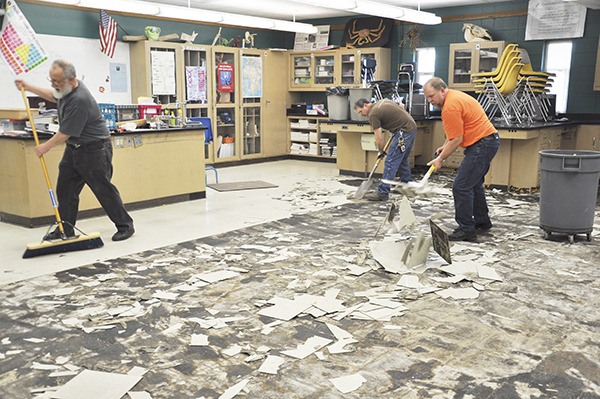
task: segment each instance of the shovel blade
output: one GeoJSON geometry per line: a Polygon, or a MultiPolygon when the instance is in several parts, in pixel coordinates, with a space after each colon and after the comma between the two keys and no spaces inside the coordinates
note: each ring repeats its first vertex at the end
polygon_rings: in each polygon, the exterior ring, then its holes
{"type": "Polygon", "coordinates": [[[363,181],[356,192],[353,197],[355,199],[360,199],[364,198],[364,197],[369,190],[372,184],[372,180],[368,179],[370,180],[363,181]]]}

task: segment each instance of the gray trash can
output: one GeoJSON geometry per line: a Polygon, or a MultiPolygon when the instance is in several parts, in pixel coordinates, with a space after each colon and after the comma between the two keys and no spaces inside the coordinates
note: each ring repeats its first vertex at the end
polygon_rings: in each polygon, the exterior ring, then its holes
{"type": "Polygon", "coordinates": [[[373,90],[370,88],[350,88],[350,92],[349,96],[350,106],[352,110],[351,115],[351,120],[356,121],[368,121],[368,117],[364,117],[354,112],[354,105],[359,99],[364,98],[370,101],[373,95],[373,90]]]}
{"type": "Polygon", "coordinates": [[[348,98],[349,92],[347,88],[343,87],[331,87],[326,89],[328,112],[329,120],[344,121],[349,120],[350,108],[348,98]]]}
{"type": "Polygon", "coordinates": [[[575,234],[587,234],[587,240],[591,242],[591,233],[593,228],[600,174],[600,152],[596,151],[572,150],[540,150],[541,162],[540,201],[540,227],[544,232],[544,238],[548,238],[554,232],[568,235],[569,242],[573,243],[575,234]]]}

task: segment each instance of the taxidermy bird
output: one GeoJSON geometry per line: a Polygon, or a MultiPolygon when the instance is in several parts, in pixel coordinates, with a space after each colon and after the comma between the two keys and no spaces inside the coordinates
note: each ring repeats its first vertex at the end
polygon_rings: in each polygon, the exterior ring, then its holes
{"type": "Polygon", "coordinates": [[[464,32],[464,37],[467,42],[472,42],[491,41],[493,40],[491,35],[486,29],[479,26],[473,24],[465,23],[462,29],[464,32]]]}

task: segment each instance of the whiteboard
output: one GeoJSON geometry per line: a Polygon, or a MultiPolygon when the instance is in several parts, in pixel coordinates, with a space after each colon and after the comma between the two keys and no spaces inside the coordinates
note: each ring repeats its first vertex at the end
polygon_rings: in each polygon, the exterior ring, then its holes
{"type": "MultiPolygon", "coordinates": [[[[49,70],[53,60],[61,58],[73,63],[77,72],[77,77],[84,82],[98,103],[132,104],[131,91],[129,48],[127,43],[117,42],[113,58],[110,58],[100,51],[99,40],[94,39],[38,34],[38,39],[50,59],[28,73],[18,76],[28,82],[40,86],[50,88],[50,83],[47,79],[49,70]],[[124,64],[126,80],[126,84],[122,92],[112,92],[110,79],[111,73],[111,64],[124,64]],[[102,87],[105,92],[100,92],[102,87]]],[[[20,91],[15,88],[14,81],[15,77],[0,57],[0,87],[2,88],[0,98],[0,109],[12,108],[25,109],[20,91]]],[[[26,94],[33,97],[32,93],[26,94]]]]}

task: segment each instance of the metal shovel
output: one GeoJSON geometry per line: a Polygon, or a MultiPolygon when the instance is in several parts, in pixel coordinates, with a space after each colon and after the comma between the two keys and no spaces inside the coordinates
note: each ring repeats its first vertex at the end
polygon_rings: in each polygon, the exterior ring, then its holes
{"type": "Polygon", "coordinates": [[[389,180],[381,180],[382,183],[389,184],[397,187],[394,189],[402,194],[409,196],[415,196],[423,194],[428,194],[432,190],[426,185],[431,175],[435,170],[435,166],[431,165],[427,172],[422,179],[418,182],[413,182],[403,183],[395,181],[389,180]]]}
{"type": "MultiPolygon", "coordinates": [[[[372,170],[369,175],[367,180],[362,182],[357,191],[352,198],[355,199],[362,199],[372,186],[373,182],[373,177],[374,173],[378,166],[380,162],[383,157],[377,159],[372,170]]],[[[386,154],[393,138],[392,134],[389,139],[386,143],[383,150],[386,154]]]]}

